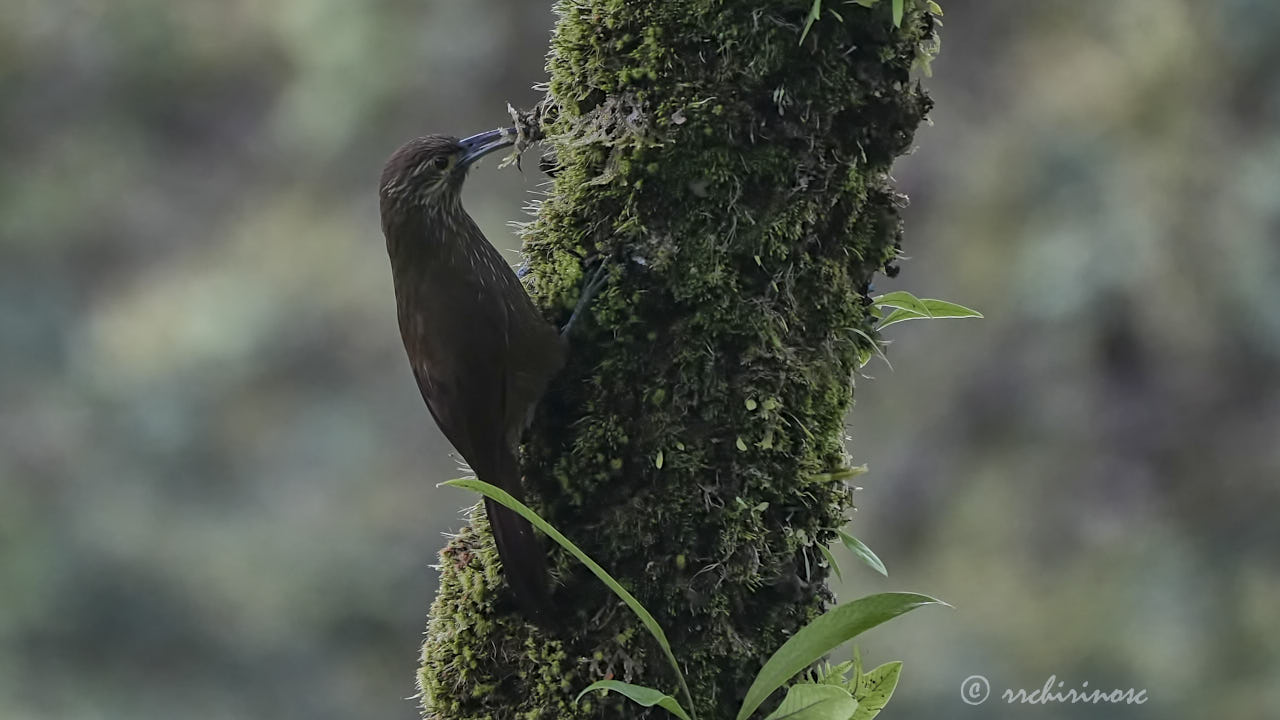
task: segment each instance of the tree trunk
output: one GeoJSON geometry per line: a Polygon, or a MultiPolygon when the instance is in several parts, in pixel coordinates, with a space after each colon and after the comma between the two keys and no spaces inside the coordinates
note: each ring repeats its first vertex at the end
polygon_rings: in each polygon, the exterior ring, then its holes
{"type": "MultiPolygon", "coordinates": [[[[929,108],[928,98],[908,73],[933,38],[934,20],[913,0],[896,28],[889,0],[870,8],[835,1],[800,41],[811,0],[728,2],[709,0],[563,0],[552,44],[546,134],[561,167],[526,234],[530,291],[551,317],[563,320],[592,261],[607,262],[611,278],[573,334],[569,363],[540,406],[523,451],[529,503],[629,588],[665,627],[691,686],[700,718],[730,718],[765,657],[831,601],[818,545],[830,542],[851,506],[850,490],[838,473],[850,463],[841,442],[859,360],[870,351],[869,282],[897,256],[902,202],[887,173],[929,108]]],[[[572,701],[583,686],[607,676],[675,692],[676,683],[655,642],[612,594],[566,553],[549,548],[559,582],[555,596],[563,627],[549,633],[524,623],[506,606],[495,553],[481,514],[442,553],[442,577],[424,645],[420,679],[427,718],[636,718],[645,712],[616,695],[572,701]]]]}

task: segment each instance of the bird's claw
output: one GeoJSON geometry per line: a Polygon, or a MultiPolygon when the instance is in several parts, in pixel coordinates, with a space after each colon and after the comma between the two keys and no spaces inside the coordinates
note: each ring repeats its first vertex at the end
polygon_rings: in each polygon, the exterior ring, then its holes
{"type": "Polygon", "coordinates": [[[578,301],[572,314],[568,321],[561,330],[561,337],[567,339],[574,323],[579,318],[593,298],[608,281],[608,266],[602,259],[582,289],[578,301]]]}

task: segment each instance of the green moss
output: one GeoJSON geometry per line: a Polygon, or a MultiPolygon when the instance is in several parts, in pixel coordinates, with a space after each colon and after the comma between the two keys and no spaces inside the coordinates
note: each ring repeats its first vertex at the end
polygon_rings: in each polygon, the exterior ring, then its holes
{"type": "MultiPolygon", "coordinates": [[[[526,480],[534,506],[632,590],[666,627],[705,717],[727,717],[766,655],[830,601],[816,544],[830,541],[852,503],[844,484],[813,479],[850,464],[842,445],[844,415],[852,401],[852,378],[873,323],[866,310],[870,278],[898,255],[901,205],[887,173],[928,109],[928,99],[908,75],[932,21],[916,12],[896,31],[880,9],[843,6],[844,23],[819,21],[801,46],[797,41],[808,0],[751,8],[711,0],[562,2],[549,62],[552,111],[546,130],[562,167],[526,236],[531,294],[554,317],[563,321],[581,283],[583,258],[607,258],[611,281],[591,305],[591,318],[576,329],[569,363],[538,410],[525,447],[526,480]]],[[[420,676],[427,716],[454,719],[487,717],[628,718],[641,715],[612,695],[571,706],[575,691],[606,675],[669,689],[675,685],[652,640],[606,589],[563,553],[553,552],[564,628],[555,637],[519,622],[504,605],[490,540],[480,518],[443,552],[441,589],[433,608],[420,676]]]]}

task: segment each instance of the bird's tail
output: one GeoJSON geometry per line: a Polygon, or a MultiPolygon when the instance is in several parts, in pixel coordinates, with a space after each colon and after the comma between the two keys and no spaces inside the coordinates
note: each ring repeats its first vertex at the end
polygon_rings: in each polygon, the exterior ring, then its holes
{"type": "MultiPolygon", "coordinates": [[[[485,508],[503,568],[503,573],[514,594],[518,606],[526,618],[538,624],[545,624],[551,617],[550,580],[544,552],[531,524],[515,512],[486,497],[485,508]]],[[[502,488],[514,497],[523,501],[518,463],[512,453],[501,465],[500,472],[493,480],[485,480],[502,488]]]]}

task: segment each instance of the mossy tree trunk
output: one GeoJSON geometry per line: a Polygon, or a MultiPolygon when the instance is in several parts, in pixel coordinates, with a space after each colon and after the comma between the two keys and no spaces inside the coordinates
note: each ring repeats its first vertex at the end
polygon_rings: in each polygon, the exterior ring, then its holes
{"type": "MultiPolygon", "coordinates": [[[[609,263],[611,280],[574,336],[570,363],[541,406],[524,448],[529,503],[629,587],[666,627],[704,718],[730,718],[764,657],[831,602],[818,545],[830,542],[851,506],[850,490],[837,474],[850,463],[841,442],[859,360],[870,348],[869,283],[899,252],[901,202],[887,174],[894,158],[905,151],[930,102],[908,73],[934,32],[931,18],[911,0],[900,28],[893,24],[889,0],[872,8],[838,2],[799,40],[812,0],[564,0],[551,47],[547,136],[561,167],[526,236],[531,291],[551,316],[563,319],[582,280],[584,257],[609,263]]],[[[523,623],[504,604],[492,543],[480,517],[442,552],[442,583],[429,623],[420,678],[428,718],[635,718],[645,714],[616,695],[571,701],[580,689],[605,675],[675,691],[675,682],[655,643],[613,595],[567,555],[553,548],[563,628],[550,633],[523,623]]]]}

